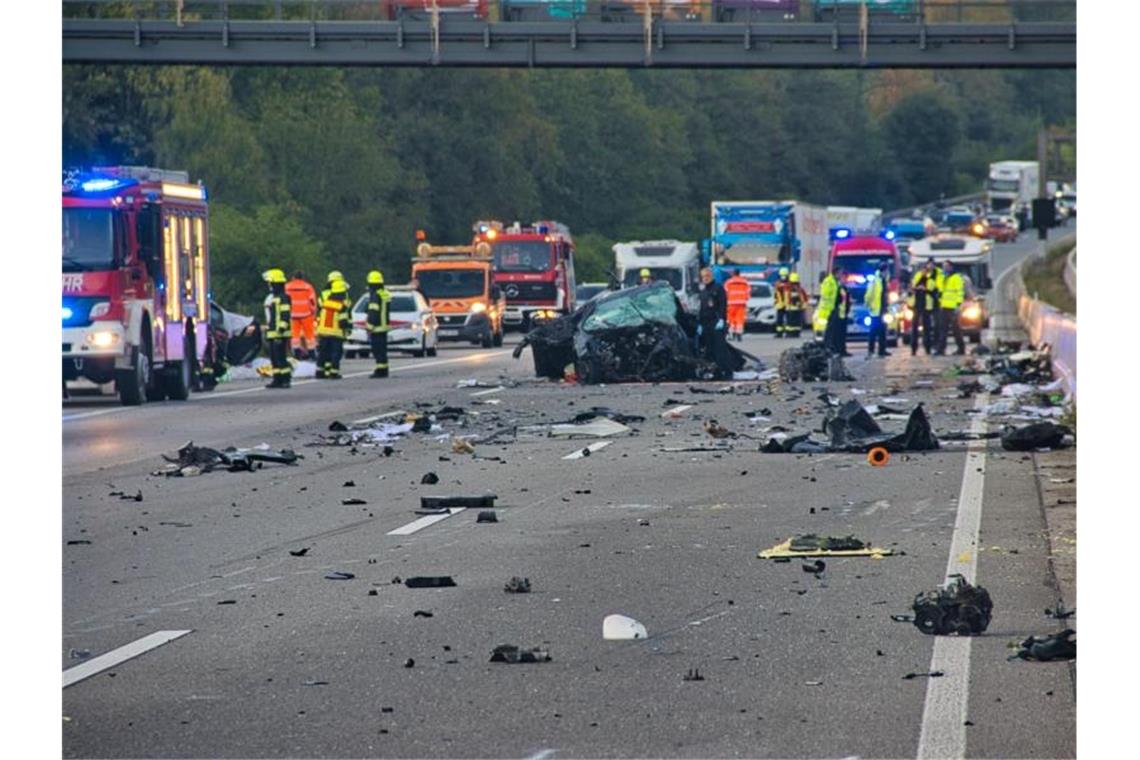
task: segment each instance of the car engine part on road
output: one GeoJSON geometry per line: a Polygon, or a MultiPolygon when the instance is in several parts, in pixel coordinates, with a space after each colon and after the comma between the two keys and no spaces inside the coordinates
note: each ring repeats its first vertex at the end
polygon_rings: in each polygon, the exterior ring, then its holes
{"type": "Polygon", "coordinates": [[[984,632],[990,623],[993,606],[989,593],[982,586],[973,586],[960,574],[953,574],[941,588],[916,595],[913,605],[914,616],[913,623],[923,633],[934,635],[976,635],[984,632]]]}

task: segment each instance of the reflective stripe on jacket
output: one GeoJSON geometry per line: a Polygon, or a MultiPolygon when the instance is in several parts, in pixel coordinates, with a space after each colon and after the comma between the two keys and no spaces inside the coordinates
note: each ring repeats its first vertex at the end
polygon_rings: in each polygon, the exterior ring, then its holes
{"type": "Polygon", "coordinates": [[[285,286],[285,291],[290,300],[293,319],[303,319],[313,316],[316,310],[317,302],[317,295],[313,285],[301,279],[291,279],[285,286]]]}
{"type": "Polygon", "coordinates": [[[274,293],[265,302],[267,322],[266,338],[270,339],[291,338],[291,306],[288,298],[274,293]]]}
{"type": "Polygon", "coordinates": [[[821,294],[818,311],[818,316],[825,319],[829,317],[832,312],[835,308],[839,292],[839,284],[834,275],[829,273],[823,281],[821,285],[821,294]]]}
{"type": "Polygon", "coordinates": [[[350,316],[346,302],[332,296],[322,302],[317,329],[318,335],[342,338],[347,337],[351,330],[350,316]]]}
{"type": "Polygon", "coordinates": [[[869,278],[869,283],[864,294],[864,304],[869,307],[870,316],[880,316],[882,312],[884,283],[882,279],[878,276],[873,276],[869,278]]]}
{"type": "Polygon", "coordinates": [[[389,304],[392,294],[385,288],[381,287],[377,289],[370,289],[367,310],[367,324],[371,333],[384,333],[389,331],[389,304]]]}
{"type": "Polygon", "coordinates": [[[942,285],[941,308],[954,309],[961,305],[965,298],[965,284],[962,275],[956,271],[944,277],[942,285]]]}
{"type": "Polygon", "coordinates": [[[733,276],[724,283],[724,287],[728,306],[746,306],[751,292],[751,284],[745,278],[737,276],[733,276]]]}

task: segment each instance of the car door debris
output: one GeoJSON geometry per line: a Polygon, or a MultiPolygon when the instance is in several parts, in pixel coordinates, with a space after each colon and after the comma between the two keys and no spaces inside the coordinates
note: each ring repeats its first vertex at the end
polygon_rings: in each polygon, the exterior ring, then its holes
{"type": "Polygon", "coordinates": [[[1044,635],[1032,635],[1021,642],[1018,646],[1018,651],[1007,659],[1019,659],[1043,662],[1059,660],[1076,660],[1076,631],[1068,628],[1057,633],[1044,635]]]}
{"type": "Polygon", "coordinates": [[[495,647],[492,652],[490,662],[514,664],[536,663],[551,662],[551,656],[546,649],[539,647],[523,649],[516,645],[502,644],[495,647]]]}
{"type": "Polygon", "coordinates": [[[913,623],[923,633],[934,635],[976,635],[985,631],[991,621],[993,605],[990,595],[983,587],[971,585],[962,574],[952,574],[942,587],[916,595],[912,606],[914,614],[913,623]]]}

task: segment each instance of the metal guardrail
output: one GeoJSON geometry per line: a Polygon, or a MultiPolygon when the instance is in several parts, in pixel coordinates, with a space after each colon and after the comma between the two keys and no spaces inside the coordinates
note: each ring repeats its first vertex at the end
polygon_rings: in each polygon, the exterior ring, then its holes
{"type": "Polygon", "coordinates": [[[64,62],[361,65],[780,67],[1076,67],[1075,0],[898,0],[872,5],[838,0],[369,0],[62,0],[64,62]]]}

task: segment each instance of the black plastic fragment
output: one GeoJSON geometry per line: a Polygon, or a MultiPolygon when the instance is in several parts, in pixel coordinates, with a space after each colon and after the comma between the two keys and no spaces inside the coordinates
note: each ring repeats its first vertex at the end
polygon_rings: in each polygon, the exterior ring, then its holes
{"type": "Polygon", "coordinates": [[[324,578],[330,580],[347,580],[354,579],[355,575],[351,573],[342,571],[333,571],[325,575],[324,578]]]}
{"type": "Polygon", "coordinates": [[[476,523],[497,523],[497,513],[493,510],[482,510],[477,516],[476,523]]]}
{"type": "Polygon", "coordinates": [[[514,576],[504,585],[504,591],[511,593],[528,593],[532,590],[529,578],[522,578],[514,576]]]}
{"type": "Polygon", "coordinates": [[[415,576],[407,578],[404,582],[404,585],[409,588],[429,588],[452,587],[458,586],[451,576],[415,576]]]}
{"type": "Polygon", "coordinates": [[[489,661],[513,664],[526,663],[535,663],[550,662],[551,658],[548,651],[540,647],[528,649],[523,649],[515,645],[503,644],[495,647],[489,661]]]}
{"type": "Polygon", "coordinates": [[[439,478],[437,474],[433,472],[427,472],[421,479],[421,484],[427,484],[431,485],[439,483],[439,478]]]}
{"type": "Polygon", "coordinates": [[[494,509],[497,496],[493,494],[485,494],[483,495],[453,496],[424,496],[420,498],[421,509],[437,509],[465,507],[475,509],[494,509]]]}

